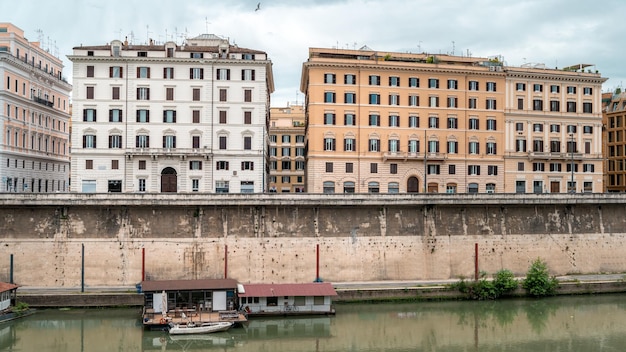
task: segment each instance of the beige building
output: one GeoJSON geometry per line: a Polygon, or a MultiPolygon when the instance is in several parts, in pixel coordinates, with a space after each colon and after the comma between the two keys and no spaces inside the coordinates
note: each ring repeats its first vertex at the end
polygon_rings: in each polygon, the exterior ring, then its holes
{"type": "Polygon", "coordinates": [[[505,145],[505,192],[530,193],[603,192],[602,180],[603,176],[602,139],[602,98],[601,85],[606,79],[594,70],[589,70],[589,65],[577,65],[560,69],[548,69],[543,64],[528,65],[520,67],[506,67],[505,145]]]}
{"type": "Polygon", "coordinates": [[[609,97],[604,112],[604,118],[605,134],[604,138],[605,154],[605,192],[626,192],[626,98],[626,94],[618,91],[614,94],[608,93],[609,97]]]}
{"type": "Polygon", "coordinates": [[[69,97],[72,87],[64,78],[62,60],[43,48],[39,42],[29,42],[21,29],[9,23],[0,23],[0,76],[2,80],[0,87],[0,163],[0,192],[33,192],[37,193],[56,192],[65,192],[69,190],[70,159],[69,135],[70,131],[70,106],[69,97]]]}
{"type": "Polygon", "coordinates": [[[304,192],[305,188],[304,180],[305,168],[305,125],[304,110],[302,105],[289,105],[288,107],[270,108],[269,147],[268,151],[269,161],[269,192],[304,192]]]}
{"type": "Polygon", "coordinates": [[[313,193],[353,192],[362,193],[446,192],[450,193],[505,192],[504,175],[504,136],[505,76],[501,61],[497,58],[481,58],[440,55],[378,52],[365,47],[358,50],[310,48],[308,61],[303,64],[301,90],[306,94],[307,142],[307,191],[313,193]]]}

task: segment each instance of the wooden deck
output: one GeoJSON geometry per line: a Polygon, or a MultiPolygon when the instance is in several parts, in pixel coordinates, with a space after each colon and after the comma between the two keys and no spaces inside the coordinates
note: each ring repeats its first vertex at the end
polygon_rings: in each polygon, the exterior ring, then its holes
{"type": "Polygon", "coordinates": [[[235,311],[224,311],[214,312],[176,309],[168,311],[167,314],[151,312],[151,309],[146,309],[142,317],[142,321],[145,328],[162,328],[171,322],[175,324],[185,324],[190,322],[199,323],[224,321],[236,323],[240,323],[247,322],[247,317],[242,313],[235,311]]]}

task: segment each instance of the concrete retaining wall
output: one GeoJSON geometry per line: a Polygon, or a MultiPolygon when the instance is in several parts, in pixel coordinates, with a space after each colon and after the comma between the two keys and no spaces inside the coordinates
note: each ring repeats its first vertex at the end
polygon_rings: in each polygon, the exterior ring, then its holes
{"type": "Polygon", "coordinates": [[[10,258],[13,254],[13,279],[19,285],[45,287],[80,287],[82,261],[86,286],[132,286],[142,280],[142,266],[148,279],[234,278],[242,282],[310,282],[316,277],[319,246],[319,274],[324,281],[335,282],[397,280],[433,280],[474,276],[474,245],[479,244],[479,269],[489,273],[505,268],[522,277],[533,260],[539,257],[546,260],[553,275],[626,272],[626,197],[619,195],[328,195],[185,195],[84,194],[26,195],[0,194],[0,275],[6,282],[11,275],[10,258]]]}

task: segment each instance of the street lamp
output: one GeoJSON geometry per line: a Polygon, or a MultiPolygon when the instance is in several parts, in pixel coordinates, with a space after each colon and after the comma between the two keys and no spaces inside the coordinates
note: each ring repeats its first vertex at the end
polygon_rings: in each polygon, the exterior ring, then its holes
{"type": "Polygon", "coordinates": [[[570,133],[569,135],[571,139],[570,145],[571,159],[571,174],[570,189],[570,193],[575,193],[574,178],[574,154],[575,146],[574,137],[574,133],[570,133]]]}

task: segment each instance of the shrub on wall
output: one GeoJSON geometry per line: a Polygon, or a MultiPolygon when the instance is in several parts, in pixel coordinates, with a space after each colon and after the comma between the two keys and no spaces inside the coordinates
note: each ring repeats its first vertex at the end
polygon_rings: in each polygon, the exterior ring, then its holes
{"type": "Polygon", "coordinates": [[[518,286],[518,282],[511,271],[506,269],[504,269],[497,272],[494,276],[493,280],[489,280],[485,277],[488,275],[484,272],[481,272],[481,279],[473,282],[467,282],[462,278],[460,282],[454,286],[460,291],[466,294],[471,299],[479,300],[496,299],[505,295],[516,289],[518,286]]]}
{"type": "Polygon", "coordinates": [[[554,276],[550,276],[547,268],[547,264],[538,257],[531,265],[525,279],[522,283],[522,286],[531,296],[538,297],[554,295],[558,286],[558,281],[554,276]]]}

